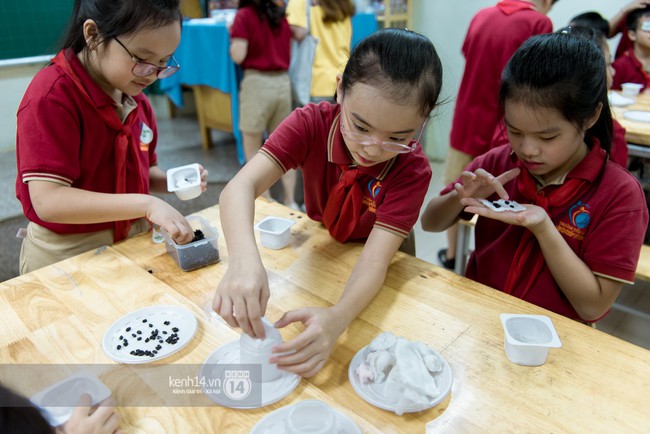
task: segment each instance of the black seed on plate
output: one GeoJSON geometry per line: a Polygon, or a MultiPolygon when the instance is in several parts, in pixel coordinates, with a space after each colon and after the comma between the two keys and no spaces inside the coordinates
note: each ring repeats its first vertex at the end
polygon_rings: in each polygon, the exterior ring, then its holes
{"type": "Polygon", "coordinates": [[[151,328],[153,328],[153,324],[150,323],[149,326],[151,328]]]}
{"type": "Polygon", "coordinates": [[[142,322],[143,323],[147,323],[147,319],[143,319],[142,322]]]}
{"type": "Polygon", "coordinates": [[[177,332],[180,330],[176,327],[173,327],[172,330],[173,332],[177,332]]]}
{"type": "Polygon", "coordinates": [[[161,333],[166,334],[167,334],[167,331],[164,331],[161,333]]]}
{"type": "Polygon", "coordinates": [[[117,347],[117,350],[119,350],[123,347],[121,345],[117,345],[116,349],[117,347]]]}
{"type": "Polygon", "coordinates": [[[142,334],[142,332],[143,331],[139,330],[136,332],[138,335],[142,334]]]}
{"type": "Polygon", "coordinates": [[[501,206],[499,203],[493,202],[493,206],[496,208],[500,208],[501,206]]]}
{"type": "Polygon", "coordinates": [[[128,333],[131,329],[131,327],[127,327],[126,330],[128,333]]]}
{"type": "Polygon", "coordinates": [[[134,333],[132,333],[132,337],[135,337],[138,336],[134,333]]]}
{"type": "Polygon", "coordinates": [[[153,354],[157,354],[158,352],[155,350],[152,351],[153,354]]]}
{"type": "Polygon", "coordinates": [[[137,340],[140,341],[142,340],[142,337],[138,337],[137,340]]]}
{"type": "Polygon", "coordinates": [[[170,323],[170,321],[164,321],[164,325],[169,325],[170,323]]]}
{"type": "Polygon", "coordinates": [[[158,350],[159,350],[163,347],[160,345],[158,345],[155,347],[157,351],[158,350]]]}
{"type": "Polygon", "coordinates": [[[119,338],[120,340],[124,339],[122,335],[120,335],[119,338]]]}
{"type": "Polygon", "coordinates": [[[151,339],[147,338],[146,337],[145,342],[149,342],[149,340],[151,339]]]}
{"type": "Polygon", "coordinates": [[[128,346],[128,342],[126,340],[123,345],[125,346],[123,347],[127,347],[128,346]]]}

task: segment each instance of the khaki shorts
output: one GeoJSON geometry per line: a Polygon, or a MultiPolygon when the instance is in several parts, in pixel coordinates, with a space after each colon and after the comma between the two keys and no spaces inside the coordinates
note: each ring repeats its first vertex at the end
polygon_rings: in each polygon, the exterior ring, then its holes
{"type": "Polygon", "coordinates": [[[265,72],[254,70],[245,70],[239,95],[240,101],[240,130],[245,133],[261,133],[265,131],[272,132],[291,112],[291,90],[288,72],[265,72]]]}
{"type": "Polygon", "coordinates": [[[445,163],[445,171],[443,177],[443,182],[445,186],[457,180],[465,168],[474,158],[470,155],[452,148],[449,148],[445,163]]]}
{"type": "MultiPolygon", "coordinates": [[[[20,255],[20,274],[24,274],[68,258],[102,246],[113,244],[113,230],[109,229],[91,233],[73,234],[58,234],[30,221],[27,227],[27,235],[23,240],[20,255]]],[[[140,219],[132,223],[129,234],[131,236],[151,230],[147,219],[140,219]]]]}

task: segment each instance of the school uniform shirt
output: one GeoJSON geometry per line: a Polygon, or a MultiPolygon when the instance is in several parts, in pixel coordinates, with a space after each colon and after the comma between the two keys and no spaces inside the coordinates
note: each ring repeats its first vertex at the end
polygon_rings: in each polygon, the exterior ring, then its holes
{"type": "MultiPolygon", "coordinates": [[[[312,72],[311,97],[333,97],[336,89],[336,75],[342,73],[349,57],[352,37],[352,23],[349,17],[342,21],[325,23],[323,19],[324,13],[320,6],[312,6],[310,10],[310,21],[309,28],[310,32],[319,42],[316,48],[312,72]]],[[[307,28],[307,12],[305,0],[288,0],[286,12],[289,24],[300,27],[307,28]]]]}
{"type": "MultiPolygon", "coordinates": [[[[114,228],[114,222],[90,224],[68,224],[45,222],[39,218],[33,207],[27,183],[34,180],[46,181],[94,192],[116,193],[116,141],[119,133],[107,125],[93,105],[101,108],[116,107],[114,100],[96,84],[76,56],[68,50],[68,62],[93,104],[82,95],[69,75],[59,65],[51,64],[40,70],[28,86],[17,112],[17,132],[16,149],[17,165],[16,194],[21,203],[25,215],[29,220],[58,234],[86,233],[114,228]]],[[[128,96],[124,105],[133,107],[123,123],[131,133],[131,140],[127,143],[125,193],[149,193],[149,170],[156,162],[157,128],[153,111],[145,95],[140,94],[132,98],[128,96]]]]}
{"type": "MultiPolygon", "coordinates": [[[[342,167],[353,163],[340,131],[340,105],[323,102],[317,105],[312,103],[295,110],[269,137],[260,152],[269,158],[284,172],[290,169],[301,168],[303,172],[305,207],[310,219],[321,221],[331,191],[342,176],[342,167]]],[[[363,194],[361,210],[356,226],[348,239],[339,241],[362,241],[367,239],[372,229],[376,227],[406,238],[417,220],[431,177],[429,161],[419,144],[413,153],[398,154],[391,160],[368,167],[358,167],[361,175],[356,181],[360,186],[363,194]]]]}
{"type": "Polygon", "coordinates": [[[479,11],[471,21],[462,49],[466,63],[456,102],[450,137],[450,147],[475,157],[488,151],[492,147],[491,143],[498,125],[498,95],[502,72],[509,59],[525,40],[534,35],[553,32],[552,21],[542,13],[537,12],[534,5],[526,1],[512,0],[503,0],[496,5],[479,11]]]}
{"type": "Polygon", "coordinates": [[[291,39],[292,35],[287,19],[282,19],[279,28],[272,29],[268,20],[259,16],[252,5],[238,9],[230,31],[231,38],[240,38],[248,41],[248,49],[246,57],[240,66],[245,69],[253,69],[263,71],[288,71],[290,61],[291,39]]]}
{"type": "MultiPolygon", "coordinates": [[[[594,140],[594,144],[585,158],[568,173],[562,185],[547,185],[537,191],[536,195],[541,199],[565,187],[572,182],[587,181],[581,184],[579,197],[572,197],[563,205],[556,207],[550,206],[548,212],[555,226],[569,246],[594,274],[618,281],[632,284],[648,221],[648,213],[643,190],[639,182],[622,167],[607,160],[605,153],[594,140]]],[[[528,229],[487,218],[479,217],[475,230],[475,249],[470,258],[466,273],[467,277],[504,292],[509,271],[517,261],[516,253],[528,229]]],[[[529,289],[515,286],[511,294],[539,306],[576,320],[593,321],[595,318],[580,318],[554,279],[544,260],[529,289]]],[[[508,145],[494,149],[474,160],[466,170],[474,171],[480,167],[496,176],[518,166],[518,159],[508,145]]],[[[518,177],[504,185],[510,199],[525,204],[533,202],[521,193],[524,171],[518,177]]],[[[523,282],[531,275],[531,264],[544,255],[533,235],[533,249],[519,276],[523,282]]],[[[453,190],[453,182],[440,192],[441,196],[453,190]]],[[[488,200],[499,199],[495,193],[488,200]]],[[[472,217],[464,213],[463,218],[472,217]]]]}
{"type": "Polygon", "coordinates": [[[630,82],[631,83],[638,83],[643,86],[642,91],[647,87],[650,80],[650,76],[643,68],[643,66],[634,53],[634,49],[630,49],[612,63],[615,73],[613,77],[612,89],[621,89],[621,84],[630,82]]]}

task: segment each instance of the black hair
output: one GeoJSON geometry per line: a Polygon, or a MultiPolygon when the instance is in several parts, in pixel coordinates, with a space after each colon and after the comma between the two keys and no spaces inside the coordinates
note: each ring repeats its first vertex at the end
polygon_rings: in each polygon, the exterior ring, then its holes
{"type": "Polygon", "coordinates": [[[379,88],[389,97],[397,101],[407,101],[411,98],[416,97],[419,112],[426,118],[436,106],[442,85],[442,65],[434,46],[428,38],[413,31],[394,28],[388,28],[375,32],[358,43],[352,51],[342,76],[343,94],[358,82],[379,88]]]}
{"type": "Polygon", "coordinates": [[[607,38],[605,34],[595,27],[589,26],[585,24],[577,24],[557,30],[556,33],[567,33],[571,35],[576,37],[580,37],[590,41],[596,44],[600,48],[605,44],[607,44],[607,38]]]}
{"type": "Polygon", "coordinates": [[[4,386],[0,385],[0,432],[4,434],[22,434],[26,433],[33,434],[54,434],[55,430],[49,424],[37,408],[28,400],[24,397],[17,394],[4,386]]]}
{"type": "Polygon", "coordinates": [[[279,7],[271,0],[239,0],[238,8],[242,8],[248,6],[252,6],[256,10],[259,17],[268,21],[272,29],[280,28],[281,23],[285,16],[285,7],[279,7]]]}
{"type": "Polygon", "coordinates": [[[650,6],[646,6],[646,7],[634,10],[627,15],[626,20],[626,24],[627,30],[636,31],[638,26],[638,24],[642,17],[646,16],[650,16],[650,6]]]}
{"type": "Polygon", "coordinates": [[[609,34],[609,22],[597,12],[591,11],[577,15],[569,21],[569,27],[581,26],[593,28],[601,32],[606,36],[609,34]]]}
{"type": "Polygon", "coordinates": [[[105,42],[121,35],[131,34],[143,28],[158,28],[176,22],[181,26],[182,16],[179,6],[179,0],[75,0],[72,15],[63,48],[70,48],[76,53],[81,52],[86,46],[86,41],[83,32],[83,23],[88,19],[95,21],[99,34],[99,43],[105,42]]]}
{"type": "MultiPolygon", "coordinates": [[[[601,48],[594,42],[581,37],[573,36],[569,31],[534,36],[530,38],[515,52],[503,71],[499,97],[499,112],[503,115],[506,101],[517,101],[531,107],[544,107],[558,110],[566,119],[578,128],[585,128],[588,121],[594,114],[599,104],[603,104],[598,121],[585,133],[588,138],[597,138],[605,151],[609,152],[612,140],[612,118],[607,93],[606,67],[601,48]]],[[[587,144],[591,147],[591,140],[587,140],[587,144]]]]}

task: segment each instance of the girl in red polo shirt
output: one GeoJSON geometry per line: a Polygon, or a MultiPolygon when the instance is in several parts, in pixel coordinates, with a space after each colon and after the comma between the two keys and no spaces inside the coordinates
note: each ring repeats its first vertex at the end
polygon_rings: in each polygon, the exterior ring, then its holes
{"type": "Polygon", "coordinates": [[[457,181],[447,186],[437,198],[431,200],[422,217],[423,229],[437,231],[443,230],[460,218],[471,218],[472,213],[479,215],[475,233],[475,249],[468,264],[467,277],[573,319],[588,322],[597,321],[607,313],[625,283],[633,284],[635,271],[648,220],[648,212],[642,187],[625,169],[609,160],[608,155],[612,139],[612,121],[607,94],[606,66],[601,50],[593,42],[566,32],[531,37],[513,56],[504,70],[499,96],[502,118],[511,143],[492,150],[470,163],[457,181]],[[493,211],[478,201],[485,198],[489,200],[510,199],[526,205],[524,212],[493,211]]]}
{"type": "Polygon", "coordinates": [[[308,105],[293,112],[269,138],[259,153],[249,161],[227,185],[220,198],[221,222],[229,254],[228,269],[216,291],[212,307],[232,326],[238,326],[253,337],[265,337],[261,320],[269,297],[268,277],[260,258],[253,230],[254,200],[289,169],[300,167],[303,171],[306,212],[310,218],[323,223],[338,242],[358,241],[366,243],[338,302],[329,308],[307,307],[287,312],[275,325],[279,328],[300,320],[307,327],[294,339],[276,347],[274,353],[293,352],[289,355],[271,357],[271,362],[286,370],[305,376],[315,375],[325,364],[338,337],[375,296],[382,286],[391,260],[417,220],[431,175],[428,159],[415,139],[437,102],[441,86],[442,67],[434,46],[427,38],[408,30],[386,29],[374,33],[359,43],[352,52],[342,75],[337,77],[337,105],[326,102],[308,105]]]}
{"type": "MultiPolygon", "coordinates": [[[[30,222],[21,250],[20,271],[24,273],[148,229],[150,221],[167,230],[178,243],[191,242],[193,230],[180,213],[164,201],[149,194],[150,190],[166,192],[166,175],[156,164],[157,129],[153,111],[146,97],[140,92],[159,78],[169,76],[179,68],[172,55],[180,40],[181,18],[178,1],[135,2],[124,0],[75,0],[69,33],[63,47],[50,64],[37,73],[27,90],[17,112],[17,195],[30,222]]],[[[207,171],[202,169],[202,189],[206,187],[207,171]]]]}
{"type": "MultiPolygon", "coordinates": [[[[243,144],[246,161],[251,160],[262,144],[264,132],[273,132],[277,127],[291,112],[291,89],[288,73],[292,34],[285,15],[283,0],[239,0],[239,7],[230,31],[231,37],[231,57],[236,64],[241,64],[243,71],[240,95],[240,128],[243,134],[243,144]]],[[[296,180],[295,171],[290,171],[281,178],[284,192],[283,202],[294,209],[298,209],[294,196],[296,180]]]]}

